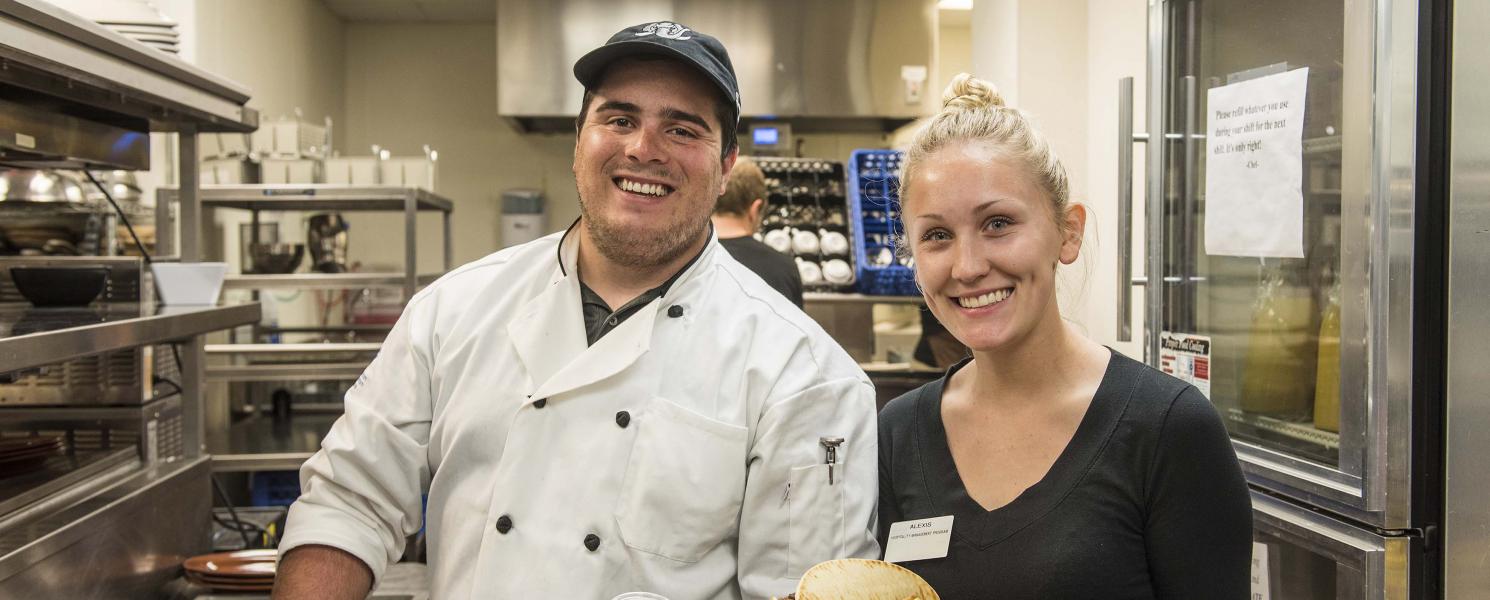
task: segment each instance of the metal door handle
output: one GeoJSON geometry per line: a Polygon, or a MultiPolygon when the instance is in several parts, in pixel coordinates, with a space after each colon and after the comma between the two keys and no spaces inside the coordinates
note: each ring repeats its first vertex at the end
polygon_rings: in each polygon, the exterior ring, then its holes
{"type": "Polygon", "coordinates": [[[1132,276],[1132,226],[1133,142],[1149,142],[1149,134],[1133,132],[1134,77],[1126,77],[1119,80],[1118,151],[1118,198],[1117,251],[1118,271],[1117,340],[1126,342],[1132,340],[1131,314],[1132,288],[1135,284],[1141,284],[1132,276]]]}

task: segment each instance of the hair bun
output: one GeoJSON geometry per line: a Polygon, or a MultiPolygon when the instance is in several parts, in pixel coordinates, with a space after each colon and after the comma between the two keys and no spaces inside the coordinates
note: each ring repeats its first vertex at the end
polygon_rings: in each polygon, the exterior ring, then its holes
{"type": "Polygon", "coordinates": [[[967,73],[960,73],[950,82],[943,95],[943,105],[944,109],[965,110],[971,110],[987,108],[1000,108],[1006,106],[1005,101],[992,83],[976,78],[967,73]]]}

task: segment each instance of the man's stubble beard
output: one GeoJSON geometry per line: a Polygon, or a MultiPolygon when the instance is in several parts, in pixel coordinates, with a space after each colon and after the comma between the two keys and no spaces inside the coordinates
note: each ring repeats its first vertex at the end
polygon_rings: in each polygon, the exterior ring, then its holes
{"type": "Polygon", "coordinates": [[[692,222],[685,222],[676,227],[669,227],[655,233],[651,230],[641,230],[616,224],[590,208],[581,189],[579,193],[581,214],[590,233],[590,238],[601,255],[611,262],[628,267],[641,268],[657,267],[675,259],[702,236],[707,234],[711,212],[703,212],[692,222]]]}

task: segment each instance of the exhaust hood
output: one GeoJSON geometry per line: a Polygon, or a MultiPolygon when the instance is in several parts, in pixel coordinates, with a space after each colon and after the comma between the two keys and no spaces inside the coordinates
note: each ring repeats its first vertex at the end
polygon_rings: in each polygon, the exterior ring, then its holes
{"type": "Polygon", "coordinates": [[[571,74],[572,63],[625,26],[654,21],[674,21],[718,37],[728,49],[740,83],[743,120],[783,119],[792,123],[797,131],[830,130],[888,131],[933,110],[934,97],[926,89],[928,74],[935,71],[936,0],[498,0],[498,112],[528,131],[571,131],[584,91],[571,74]]]}

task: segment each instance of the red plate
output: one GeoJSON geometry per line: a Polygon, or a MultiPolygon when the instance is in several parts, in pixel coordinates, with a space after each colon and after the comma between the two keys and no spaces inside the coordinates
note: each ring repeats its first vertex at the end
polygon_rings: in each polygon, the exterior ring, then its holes
{"type": "Polygon", "coordinates": [[[273,549],[266,550],[249,550],[218,553],[198,556],[187,559],[182,565],[187,571],[217,577],[273,577],[278,553],[273,549]]]}

